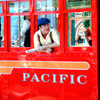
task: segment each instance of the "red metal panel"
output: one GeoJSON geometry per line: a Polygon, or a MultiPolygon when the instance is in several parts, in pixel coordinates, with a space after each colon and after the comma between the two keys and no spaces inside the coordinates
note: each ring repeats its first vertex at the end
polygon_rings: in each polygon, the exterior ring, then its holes
{"type": "MultiPolygon", "coordinates": [[[[8,3],[15,2],[22,2],[22,0],[15,0],[17,1],[1,2],[3,5],[3,12],[0,16],[4,16],[4,28],[5,46],[4,48],[0,48],[0,79],[0,100],[53,100],[98,100],[98,69],[97,54],[98,56],[97,49],[97,0],[91,0],[91,8],[78,9],[66,10],[66,0],[59,0],[59,11],[36,12],[36,1],[34,0],[30,0],[30,11],[29,13],[25,13],[9,14],[8,11],[8,3]],[[10,45],[10,16],[17,15],[31,15],[31,42],[33,42],[33,35],[34,33],[37,29],[36,24],[37,26],[37,15],[44,14],[55,14],[55,13],[59,15],[58,24],[59,22],[58,28],[59,26],[60,36],[60,44],[61,42],[60,51],[58,52],[53,52],[49,54],[45,53],[33,53],[27,54],[26,55],[25,50],[29,48],[11,48],[10,45]],[[85,47],[85,51],[83,47],[68,47],[67,44],[67,39],[68,21],[67,14],[73,12],[85,12],[88,11],[92,12],[92,32],[93,46],[91,47],[85,47]],[[82,66],[81,63],[87,63],[89,68],[85,69],[81,69],[82,66]],[[66,63],[65,70],[59,62],[63,62],[63,67],[66,63]],[[67,64],[70,62],[71,64],[69,69],[67,64]],[[5,73],[12,69],[10,74],[5,73]],[[78,62],[79,66],[74,65],[78,62]],[[50,64],[51,61],[54,64],[50,64]],[[76,69],[74,68],[79,67],[76,69]]],[[[31,43],[31,47],[33,47],[33,43],[31,43]]]]}

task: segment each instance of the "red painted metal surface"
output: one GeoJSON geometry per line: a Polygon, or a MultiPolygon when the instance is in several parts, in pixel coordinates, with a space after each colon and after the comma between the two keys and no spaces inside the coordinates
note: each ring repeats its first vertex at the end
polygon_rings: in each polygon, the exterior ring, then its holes
{"type": "Polygon", "coordinates": [[[30,12],[28,13],[18,13],[16,14],[12,13],[8,13],[8,3],[11,2],[21,2],[23,1],[21,0],[10,0],[8,1],[4,1],[0,2],[3,6],[3,12],[0,16],[4,16],[4,48],[0,48],[0,68],[8,68],[9,70],[9,66],[13,67],[13,68],[10,74],[6,73],[4,69],[0,75],[0,100],[98,100],[98,66],[97,57],[98,57],[97,46],[97,0],[91,0],[91,8],[80,9],[66,10],[66,0],[59,0],[59,9],[58,11],[36,12],[36,5],[35,7],[36,0],[25,0],[22,2],[26,1],[30,1],[30,12]],[[31,48],[34,47],[33,44],[33,35],[34,33],[37,29],[36,25],[37,19],[37,15],[46,14],[51,14],[55,14],[55,13],[59,15],[58,26],[60,34],[60,47],[57,52],[52,52],[51,54],[43,53],[33,53],[27,54],[26,55],[25,50],[30,48],[24,48],[20,47],[21,48],[10,47],[10,16],[17,15],[31,15],[31,48]],[[85,12],[88,11],[92,12],[92,36],[93,42],[92,47],[68,47],[67,44],[67,19],[67,13],[76,12],[85,12]],[[40,62],[44,62],[44,67],[47,64],[43,61],[50,62],[50,61],[57,62],[62,62],[66,63],[71,62],[72,64],[75,62],[85,62],[89,64],[89,68],[87,69],[76,69],[72,68],[68,69],[66,65],[66,69],[60,68],[58,68],[59,64],[53,65],[54,68],[41,68],[39,67],[35,68],[36,65],[31,65],[34,66],[30,68],[31,62],[40,62]],[[16,61],[23,65],[23,67],[19,66],[12,66],[12,64],[8,65],[10,61],[16,61]],[[23,60],[29,62],[29,64],[26,63],[22,64],[23,60]],[[2,62],[4,62],[4,60],[7,66],[3,66],[2,62]]]}

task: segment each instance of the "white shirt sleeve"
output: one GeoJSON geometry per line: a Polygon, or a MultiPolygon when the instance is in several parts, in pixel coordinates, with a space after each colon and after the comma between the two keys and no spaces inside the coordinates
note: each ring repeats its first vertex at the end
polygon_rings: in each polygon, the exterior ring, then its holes
{"type": "Polygon", "coordinates": [[[30,23],[30,21],[29,20],[25,20],[22,24],[23,24],[21,30],[21,36],[25,36],[25,32],[29,29],[30,23]]]}

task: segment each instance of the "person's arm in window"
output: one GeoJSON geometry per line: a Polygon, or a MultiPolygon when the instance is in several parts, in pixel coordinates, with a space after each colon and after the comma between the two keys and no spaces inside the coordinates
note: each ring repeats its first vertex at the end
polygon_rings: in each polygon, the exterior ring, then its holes
{"type": "Polygon", "coordinates": [[[21,30],[21,36],[24,37],[25,36],[25,32],[29,29],[30,23],[28,20],[25,20],[23,23],[21,30]]]}
{"type": "Polygon", "coordinates": [[[54,42],[50,44],[44,45],[44,47],[45,49],[50,48],[55,48],[60,46],[60,44],[59,33],[54,29],[52,29],[52,37],[54,42]]]}
{"type": "Polygon", "coordinates": [[[25,20],[22,24],[21,30],[21,34],[18,40],[17,41],[17,45],[20,40],[24,41],[25,36],[25,32],[29,29],[30,25],[30,21],[29,20],[25,20]]]}
{"type": "Polygon", "coordinates": [[[38,35],[36,34],[34,34],[34,48],[36,49],[33,49],[37,52],[45,52],[49,53],[53,50],[49,48],[47,49],[46,50],[44,46],[40,46],[39,39],[38,40],[38,35]]]}
{"type": "Polygon", "coordinates": [[[54,48],[61,46],[60,45],[59,34],[54,28],[52,31],[52,38],[54,42],[46,45],[40,46],[40,44],[38,40],[38,37],[33,38],[36,39],[34,41],[36,46],[35,47],[37,46],[38,50],[38,52],[51,52],[53,47],[54,48]]]}

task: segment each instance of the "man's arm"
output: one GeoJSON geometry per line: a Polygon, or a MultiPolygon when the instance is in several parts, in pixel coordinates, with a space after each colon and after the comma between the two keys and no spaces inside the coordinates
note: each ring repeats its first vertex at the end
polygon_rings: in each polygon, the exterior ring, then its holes
{"type": "Polygon", "coordinates": [[[36,51],[41,52],[45,52],[45,50],[49,49],[47,48],[51,49],[49,48],[55,48],[60,46],[60,43],[59,34],[54,28],[52,31],[52,37],[54,41],[54,43],[49,44],[42,46],[38,47],[38,50],[36,51]]]}
{"type": "Polygon", "coordinates": [[[59,45],[58,44],[54,42],[54,43],[42,46],[38,47],[38,51],[47,50],[45,49],[52,48],[59,47],[59,45]]]}

